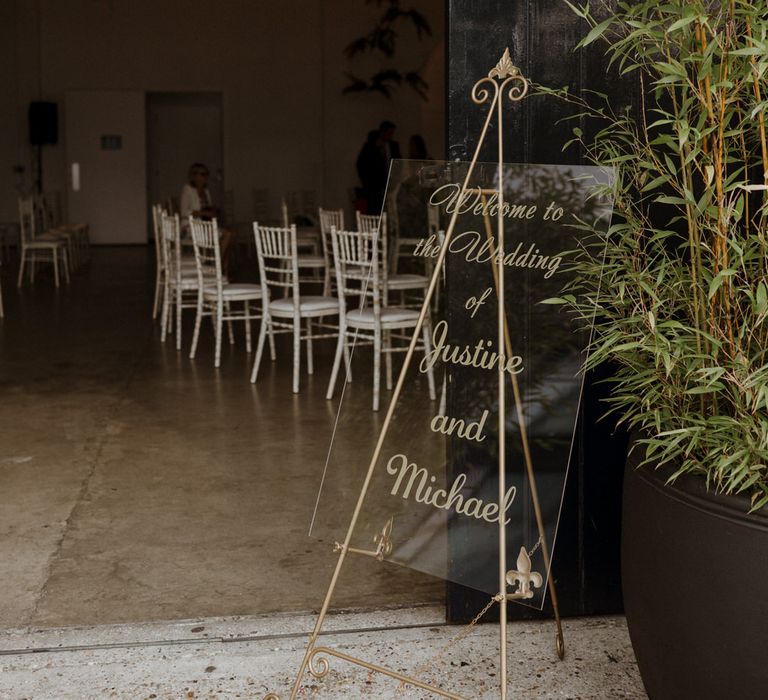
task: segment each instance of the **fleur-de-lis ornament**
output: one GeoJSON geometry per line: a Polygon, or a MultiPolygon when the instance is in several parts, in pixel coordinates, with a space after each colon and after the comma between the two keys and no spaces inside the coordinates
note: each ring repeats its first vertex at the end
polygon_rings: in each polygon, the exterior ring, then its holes
{"type": "Polygon", "coordinates": [[[501,58],[496,66],[490,70],[488,76],[492,78],[495,77],[503,80],[508,77],[517,75],[519,73],[519,69],[513,65],[508,48],[506,48],[501,58]]]}
{"type": "Polygon", "coordinates": [[[525,599],[531,599],[534,595],[530,585],[538,589],[543,583],[542,576],[537,572],[531,572],[531,560],[525,548],[521,546],[517,561],[517,569],[507,572],[506,577],[506,581],[509,586],[513,586],[517,583],[517,588],[513,593],[525,599]]]}
{"type": "Polygon", "coordinates": [[[387,556],[391,554],[393,547],[392,536],[393,522],[393,518],[391,516],[380,533],[374,536],[374,542],[377,546],[376,555],[379,560],[383,560],[385,556],[387,556]]]}

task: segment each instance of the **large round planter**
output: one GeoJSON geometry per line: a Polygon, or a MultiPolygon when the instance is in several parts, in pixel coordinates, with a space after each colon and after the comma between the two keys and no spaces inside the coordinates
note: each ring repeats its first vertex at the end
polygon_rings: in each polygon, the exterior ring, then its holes
{"type": "Polygon", "coordinates": [[[645,687],[651,700],[765,700],[768,696],[768,507],[748,516],[749,504],[745,498],[708,494],[702,477],[681,476],[672,486],[664,484],[671,471],[637,467],[640,449],[635,449],[628,460],[625,478],[622,542],[622,575],[625,606],[630,636],[645,687]]]}

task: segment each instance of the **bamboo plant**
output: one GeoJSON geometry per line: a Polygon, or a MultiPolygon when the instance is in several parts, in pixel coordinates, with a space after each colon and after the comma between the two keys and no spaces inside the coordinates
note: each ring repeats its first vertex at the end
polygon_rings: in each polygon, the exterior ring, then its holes
{"type": "Polygon", "coordinates": [[[752,0],[620,0],[606,8],[565,1],[590,26],[579,48],[604,41],[610,69],[639,84],[640,98],[636,107],[614,112],[605,96],[541,89],[576,104],[579,122],[589,124],[595,136],[589,139],[576,127],[573,141],[581,145],[592,162],[616,169],[614,220],[608,234],[574,253],[581,276],[558,300],[595,325],[588,368],[607,361],[618,367],[611,381],[610,409],[641,436],[635,445],[646,450],[645,463],[673,465],[671,481],[686,472],[705,476],[708,487],[724,493],[748,495],[755,510],[768,504],[768,148],[766,125],[768,90],[768,5],[752,0]]]}

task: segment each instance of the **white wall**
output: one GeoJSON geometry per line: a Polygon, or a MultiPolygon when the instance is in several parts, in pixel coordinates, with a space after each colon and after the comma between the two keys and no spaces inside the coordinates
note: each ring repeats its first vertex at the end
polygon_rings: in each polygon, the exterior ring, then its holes
{"type": "MultiPolygon", "coordinates": [[[[221,91],[224,99],[224,151],[226,187],[234,191],[236,217],[250,218],[253,188],[269,188],[273,207],[286,189],[317,189],[319,201],[331,207],[348,205],[347,190],[356,184],[354,160],[368,130],[387,117],[398,124],[397,137],[405,153],[410,133],[422,133],[433,156],[442,156],[444,138],[442,52],[443,0],[413,0],[433,25],[434,35],[419,43],[410,28],[402,32],[395,63],[403,70],[426,66],[432,82],[428,104],[404,87],[390,100],[375,94],[341,95],[345,71],[361,73],[384,66],[380,60],[367,57],[350,62],[341,53],[349,41],[369,30],[380,10],[364,0],[229,0],[217,4],[206,0],[6,0],[0,3],[0,90],[11,99],[0,101],[0,220],[15,219],[14,163],[26,165],[28,181],[31,150],[27,145],[26,110],[30,99],[54,100],[62,107],[66,90],[221,91]]],[[[66,180],[65,146],[44,146],[45,188],[64,191],[66,180]]]]}

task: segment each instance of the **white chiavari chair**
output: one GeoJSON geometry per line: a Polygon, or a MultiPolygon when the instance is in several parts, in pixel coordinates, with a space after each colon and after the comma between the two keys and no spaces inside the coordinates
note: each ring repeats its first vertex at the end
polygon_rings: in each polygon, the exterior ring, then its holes
{"type": "MultiPolygon", "coordinates": [[[[318,229],[302,230],[297,227],[297,246],[300,252],[300,257],[304,256],[308,262],[310,256],[320,257],[321,249],[319,233],[318,229]]],[[[299,210],[298,202],[300,201],[298,192],[293,191],[288,193],[281,201],[281,216],[284,228],[287,228],[296,223],[297,217],[309,218],[299,210]]]]}
{"type": "Polygon", "coordinates": [[[152,318],[156,319],[162,307],[165,284],[166,266],[165,257],[163,253],[161,218],[164,210],[160,204],[156,204],[151,207],[151,213],[155,253],[156,270],[155,283],[155,290],[152,314],[152,318]]]}
{"type": "Polygon", "coordinates": [[[51,263],[53,266],[55,285],[58,289],[60,280],[60,265],[64,275],[66,283],[69,284],[69,267],[67,241],[59,237],[47,235],[48,231],[37,236],[35,205],[33,198],[23,198],[18,201],[21,255],[17,285],[21,287],[24,275],[25,265],[28,266],[30,281],[34,284],[35,270],[37,262],[51,263]]]}
{"type": "Polygon", "coordinates": [[[260,311],[251,307],[252,302],[260,302],[263,297],[262,287],[257,284],[241,283],[229,283],[223,273],[220,246],[219,232],[216,219],[207,222],[190,216],[190,230],[195,254],[198,290],[195,327],[190,354],[192,360],[195,356],[203,316],[211,316],[215,334],[215,354],[214,365],[217,369],[220,365],[223,322],[227,321],[230,331],[230,343],[234,340],[231,327],[232,321],[241,321],[245,323],[246,351],[251,353],[251,320],[262,318],[260,311]],[[242,303],[242,309],[237,307],[242,303]]]}
{"type": "Polygon", "coordinates": [[[62,224],[60,210],[50,202],[47,195],[40,193],[33,196],[33,203],[35,215],[35,230],[39,232],[38,239],[59,240],[66,242],[67,249],[68,267],[73,272],[80,266],[80,233],[73,228],[62,224]]]}
{"type": "Polygon", "coordinates": [[[39,207],[41,220],[45,221],[45,225],[37,230],[43,230],[47,228],[52,236],[63,237],[67,239],[69,251],[69,262],[72,270],[78,268],[90,258],[90,242],[89,227],[87,223],[68,223],[64,221],[61,192],[53,191],[40,195],[39,207]]]}
{"type": "MultiPolygon", "coordinates": [[[[342,357],[347,360],[347,371],[349,375],[349,342],[373,344],[373,410],[378,411],[380,404],[380,390],[381,356],[385,355],[387,367],[387,390],[392,388],[391,356],[395,352],[404,352],[408,348],[404,346],[392,346],[391,341],[392,332],[414,329],[418,322],[419,310],[400,307],[389,307],[384,304],[384,294],[380,246],[375,232],[337,230],[334,226],[332,230],[332,245],[337,279],[339,312],[339,335],[334,362],[326,398],[332,398],[342,357]],[[360,297],[366,302],[353,310],[347,309],[347,296],[360,297]]],[[[419,347],[427,356],[431,350],[430,322],[427,316],[422,327],[419,347]]],[[[435,400],[435,385],[433,372],[430,365],[427,375],[430,400],[435,400]]]]}
{"type": "Polygon", "coordinates": [[[190,259],[182,253],[181,228],[178,214],[170,215],[162,211],[160,215],[162,252],[165,268],[165,280],[162,309],[161,342],[165,342],[166,335],[173,332],[175,316],[176,349],[181,351],[182,339],[182,315],[184,309],[197,309],[197,295],[199,284],[196,266],[193,260],[190,266],[190,259]]]}
{"type": "MultiPolygon", "coordinates": [[[[387,231],[391,238],[390,262],[389,269],[392,274],[397,274],[401,258],[412,258],[415,248],[425,236],[402,236],[398,213],[397,199],[400,188],[400,182],[388,197],[388,211],[392,213],[391,231],[387,231]]],[[[438,207],[428,203],[426,208],[427,220],[427,235],[437,235],[440,230],[440,211],[438,207]]],[[[427,264],[426,269],[427,274],[430,275],[429,260],[426,260],[427,264]]],[[[416,231],[417,235],[422,232],[416,231]]]]}
{"type": "Polygon", "coordinates": [[[385,212],[380,217],[376,215],[364,215],[357,211],[357,223],[359,231],[374,233],[378,232],[378,238],[380,245],[380,266],[382,270],[382,280],[385,303],[392,304],[391,292],[399,292],[401,306],[409,306],[420,307],[429,285],[429,276],[410,273],[404,273],[392,274],[388,268],[388,245],[387,216],[385,212]],[[418,292],[418,298],[410,302],[406,298],[409,292],[418,292]]]}
{"type": "Polygon", "coordinates": [[[324,285],[324,295],[331,295],[333,292],[333,280],[335,273],[333,258],[331,238],[331,230],[334,226],[339,230],[344,230],[344,209],[332,210],[318,208],[322,249],[326,264],[324,285]]]}
{"type": "Polygon", "coordinates": [[[337,337],[338,328],[325,322],[323,317],[336,316],[339,311],[338,301],[332,296],[300,295],[298,255],[295,224],[288,227],[274,227],[262,226],[255,222],[253,226],[263,297],[263,316],[251,378],[252,384],[257,378],[266,336],[275,333],[291,333],[293,338],[293,375],[292,388],[294,393],[299,393],[301,342],[306,341],[307,363],[307,374],[313,375],[313,340],[337,337]],[[302,333],[302,321],[306,323],[302,333]]]}
{"type": "MultiPolygon", "coordinates": [[[[316,230],[301,232],[297,228],[297,249],[305,252],[299,252],[298,257],[299,270],[309,270],[310,274],[299,277],[300,281],[323,284],[323,292],[325,295],[325,280],[327,276],[328,261],[322,252],[322,248],[320,244],[321,234],[316,230]]],[[[288,228],[292,225],[287,202],[284,198],[281,205],[282,209],[283,228],[288,228]]]]}

